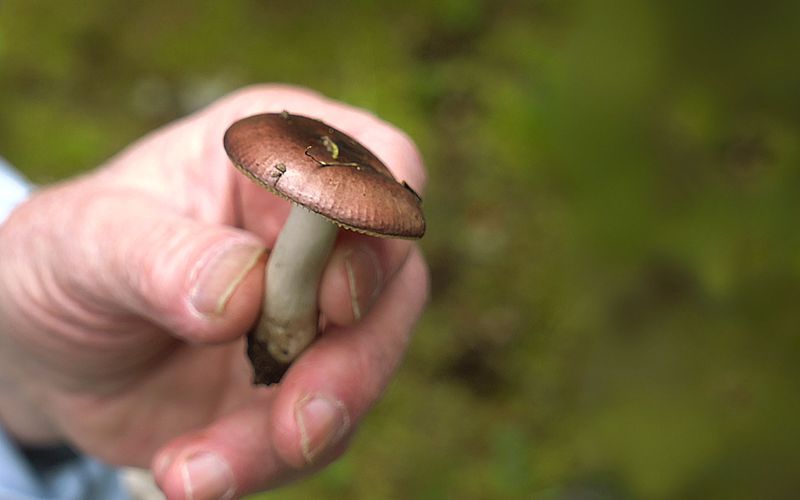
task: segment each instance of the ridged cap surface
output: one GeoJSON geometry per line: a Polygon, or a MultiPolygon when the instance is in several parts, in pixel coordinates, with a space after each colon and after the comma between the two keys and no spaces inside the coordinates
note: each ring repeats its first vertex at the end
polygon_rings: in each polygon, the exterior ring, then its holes
{"type": "Polygon", "coordinates": [[[373,235],[407,238],[419,238],[425,233],[425,226],[420,197],[405,182],[399,183],[381,161],[366,148],[349,136],[320,121],[307,117],[284,112],[254,115],[240,120],[229,127],[224,136],[224,147],[235,166],[256,182],[283,197],[329,219],[345,228],[373,235]]]}

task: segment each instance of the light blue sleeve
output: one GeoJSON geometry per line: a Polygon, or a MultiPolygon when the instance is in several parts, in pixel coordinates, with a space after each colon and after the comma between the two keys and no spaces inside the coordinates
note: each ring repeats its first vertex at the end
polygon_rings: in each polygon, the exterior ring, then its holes
{"type": "Polygon", "coordinates": [[[0,156],[0,223],[4,220],[15,206],[25,200],[32,190],[32,186],[23,177],[10,167],[4,159],[0,156]]]}
{"type": "Polygon", "coordinates": [[[55,447],[43,449],[21,449],[0,428],[0,499],[8,500],[130,500],[122,485],[118,473],[109,467],[79,454],[67,447],[55,447]]]}
{"type": "MultiPolygon", "coordinates": [[[[65,446],[42,448],[22,448],[0,428],[0,500],[129,500],[129,496],[122,486],[118,471],[78,453],[65,446]]],[[[0,157],[0,224],[15,206],[25,200],[32,190],[32,186],[0,157]]]]}

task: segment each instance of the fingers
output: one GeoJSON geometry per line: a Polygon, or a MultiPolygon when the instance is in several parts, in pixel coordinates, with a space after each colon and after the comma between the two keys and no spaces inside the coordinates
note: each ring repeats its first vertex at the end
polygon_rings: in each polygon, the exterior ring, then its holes
{"type": "Polygon", "coordinates": [[[385,239],[366,236],[347,231],[341,231],[337,244],[328,261],[322,277],[319,294],[319,306],[323,319],[327,325],[347,326],[365,316],[376,301],[384,287],[392,278],[407,258],[413,244],[407,240],[385,239]]]}
{"type": "MultiPolygon", "coordinates": [[[[224,226],[204,224],[159,208],[140,206],[134,200],[128,202],[121,213],[118,209],[111,222],[94,226],[101,234],[85,240],[90,241],[103,237],[111,242],[95,264],[104,267],[103,274],[119,278],[94,292],[105,300],[114,297],[115,303],[151,321],[184,340],[195,343],[211,344],[236,339],[253,324],[261,307],[264,268],[267,255],[263,244],[250,233],[224,226]]],[[[322,276],[319,293],[319,309],[327,325],[349,326],[365,316],[408,257],[413,244],[407,240],[373,238],[342,230],[322,276]]],[[[84,278],[88,281],[99,272],[91,270],[84,278]]],[[[93,216],[89,220],[100,221],[103,216],[93,216]]],[[[107,212],[99,205],[94,211],[107,212]]]]}
{"type": "Polygon", "coordinates": [[[299,475],[306,474],[324,465],[340,454],[364,414],[378,399],[402,356],[413,326],[420,314],[427,296],[427,271],[418,250],[413,250],[402,268],[390,282],[368,315],[352,328],[334,328],[311,347],[290,370],[279,388],[261,390],[252,402],[202,430],[179,438],[162,449],[152,463],[158,482],[170,500],[217,498],[236,498],[244,494],[276,486],[299,475]]]}
{"type": "Polygon", "coordinates": [[[171,248],[162,249],[161,256],[145,256],[156,264],[149,269],[145,278],[134,286],[143,307],[140,313],[182,339],[194,343],[212,344],[236,339],[253,324],[260,309],[263,281],[263,269],[266,251],[263,245],[251,235],[226,228],[197,227],[192,236],[175,243],[177,252],[171,253],[171,248]]]}
{"type": "Polygon", "coordinates": [[[190,342],[215,343],[238,338],[254,321],[259,312],[266,250],[261,241],[250,233],[227,226],[202,223],[174,212],[148,198],[128,194],[124,203],[119,203],[119,193],[105,190],[102,186],[96,190],[88,187],[75,195],[86,200],[73,202],[72,220],[55,247],[49,267],[63,273],[63,285],[91,311],[103,306],[106,311],[133,313],[190,342]]]}
{"type": "Polygon", "coordinates": [[[428,273],[422,257],[417,247],[412,247],[407,260],[367,315],[359,322],[349,327],[335,327],[330,329],[301,356],[289,370],[275,399],[272,413],[276,451],[291,465],[300,466],[305,463],[311,463],[324,456],[333,444],[328,435],[316,436],[311,432],[303,433],[289,416],[297,401],[312,401],[317,397],[341,406],[350,422],[357,422],[380,397],[403,356],[413,328],[420,315],[428,296],[428,273]],[[290,445],[298,438],[307,443],[299,449],[290,445]]]}

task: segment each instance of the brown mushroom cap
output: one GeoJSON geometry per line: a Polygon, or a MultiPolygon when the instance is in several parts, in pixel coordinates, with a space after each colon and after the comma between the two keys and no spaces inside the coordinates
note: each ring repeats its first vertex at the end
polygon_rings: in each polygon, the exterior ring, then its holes
{"type": "Polygon", "coordinates": [[[421,198],[405,182],[399,184],[387,168],[373,153],[349,136],[320,121],[303,116],[283,112],[254,115],[240,120],[230,126],[224,135],[224,147],[235,166],[256,182],[285,198],[323,216],[345,228],[372,235],[419,239],[425,232],[425,223],[421,208],[421,198]]]}

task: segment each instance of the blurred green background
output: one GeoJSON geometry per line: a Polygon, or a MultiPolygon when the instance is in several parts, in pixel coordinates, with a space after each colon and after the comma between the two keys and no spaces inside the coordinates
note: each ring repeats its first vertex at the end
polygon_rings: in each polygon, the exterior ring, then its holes
{"type": "Polygon", "coordinates": [[[303,84],[374,112],[408,131],[423,151],[431,176],[425,203],[430,231],[423,241],[433,276],[432,301],[396,381],[361,430],[348,456],[319,476],[265,498],[400,499],[547,499],[796,498],[800,480],[800,333],[800,236],[796,228],[800,197],[800,2],[690,1],[357,1],[48,1],[8,0],[0,2],[0,152],[37,182],[50,182],[95,166],[140,135],[247,83],[276,81],[303,84]]]}

